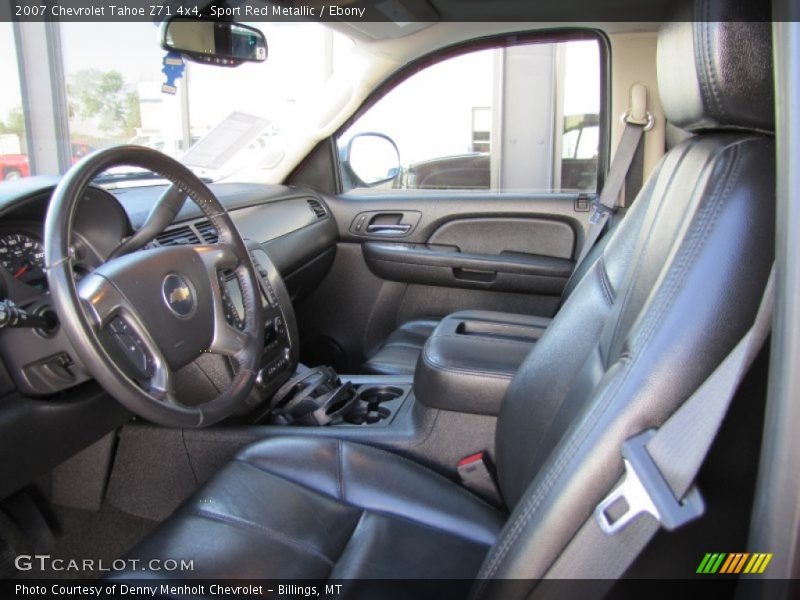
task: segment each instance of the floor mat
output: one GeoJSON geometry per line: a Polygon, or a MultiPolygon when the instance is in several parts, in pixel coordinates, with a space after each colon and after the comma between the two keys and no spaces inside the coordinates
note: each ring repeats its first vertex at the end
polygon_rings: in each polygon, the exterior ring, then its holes
{"type": "Polygon", "coordinates": [[[51,559],[44,570],[37,561],[32,561],[30,570],[18,572],[17,578],[94,578],[106,576],[110,573],[102,568],[110,568],[114,560],[121,557],[157,525],[157,522],[131,515],[105,503],[99,511],[88,511],[55,506],[52,510],[56,523],[57,529],[55,546],[49,553],[51,559]],[[70,560],[74,560],[78,569],[70,569],[70,560]],[[63,559],[63,562],[53,564],[52,559],[63,559]],[[91,567],[84,570],[82,566],[89,566],[88,560],[92,560],[91,567]]]}

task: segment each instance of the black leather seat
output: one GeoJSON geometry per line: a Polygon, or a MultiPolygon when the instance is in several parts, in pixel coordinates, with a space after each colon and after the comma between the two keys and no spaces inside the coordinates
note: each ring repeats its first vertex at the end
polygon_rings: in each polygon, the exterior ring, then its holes
{"type": "MultiPolygon", "coordinates": [[[[674,123],[697,134],[668,153],[643,188],[640,197],[524,362],[508,388],[498,419],[495,460],[501,492],[510,514],[496,512],[454,484],[405,459],[386,452],[332,439],[285,438],[265,441],[247,448],[131,554],[136,558],[161,557],[195,559],[195,576],[222,578],[247,577],[479,577],[475,597],[510,597],[495,579],[520,578],[531,582],[516,591],[526,594],[544,574],[623,472],[621,442],[647,428],[658,427],[709,375],[751,325],[772,263],[774,231],[774,164],[770,24],[761,22],[687,23],[687,16],[665,26],[659,40],[659,79],[663,106],[674,123]]],[[[705,2],[702,16],[712,19],[732,5],[705,2]]]]}
{"type": "Polygon", "coordinates": [[[506,519],[505,515],[443,477],[400,456],[366,446],[336,440],[300,437],[269,440],[249,447],[228,464],[192,500],[177,511],[158,532],[135,549],[136,558],[193,557],[195,570],[188,574],[197,578],[401,578],[412,572],[422,578],[473,578],[506,519]]]}

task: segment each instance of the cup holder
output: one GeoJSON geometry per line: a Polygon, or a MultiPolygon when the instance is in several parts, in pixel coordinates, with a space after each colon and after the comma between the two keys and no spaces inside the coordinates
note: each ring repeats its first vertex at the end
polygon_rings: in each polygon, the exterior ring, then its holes
{"type": "Polygon", "coordinates": [[[399,398],[403,395],[403,390],[399,388],[391,386],[381,386],[377,387],[369,387],[359,391],[359,398],[364,402],[370,405],[377,405],[381,403],[390,401],[399,398]]]}
{"type": "Polygon", "coordinates": [[[344,417],[345,421],[352,424],[360,425],[377,423],[390,417],[392,410],[380,404],[401,398],[405,392],[400,388],[392,386],[371,386],[359,390],[358,395],[359,402],[344,417]]]}
{"type": "Polygon", "coordinates": [[[375,405],[362,405],[349,412],[345,417],[346,422],[357,425],[370,424],[376,423],[389,417],[391,413],[389,409],[375,405]]]}

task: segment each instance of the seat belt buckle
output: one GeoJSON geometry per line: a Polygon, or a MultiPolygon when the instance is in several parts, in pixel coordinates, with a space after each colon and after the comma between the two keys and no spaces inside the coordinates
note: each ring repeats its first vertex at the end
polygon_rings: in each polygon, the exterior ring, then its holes
{"type": "Polygon", "coordinates": [[[699,517],[704,513],[705,505],[699,490],[693,485],[682,500],[678,500],[645,446],[657,432],[654,428],[643,432],[625,441],[622,446],[622,452],[625,468],[624,480],[595,508],[595,517],[602,531],[609,535],[615,535],[642,514],[646,512],[659,521],[662,527],[671,531],[699,517]]]}
{"type": "Polygon", "coordinates": [[[497,505],[502,505],[500,494],[493,475],[494,471],[488,457],[485,452],[481,451],[461,459],[457,464],[457,469],[461,482],[463,486],[477,495],[497,505]]]}
{"type": "Polygon", "coordinates": [[[596,199],[591,204],[592,208],[592,212],[589,218],[589,224],[595,225],[604,219],[608,219],[616,210],[606,206],[596,199]]]}

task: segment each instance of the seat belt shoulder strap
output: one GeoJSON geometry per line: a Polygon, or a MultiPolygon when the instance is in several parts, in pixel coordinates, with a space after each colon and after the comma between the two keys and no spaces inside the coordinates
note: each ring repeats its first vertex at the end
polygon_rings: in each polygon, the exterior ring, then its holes
{"type": "Polygon", "coordinates": [[[617,201],[642,141],[643,133],[653,127],[654,119],[651,113],[647,112],[647,91],[644,85],[637,83],[631,86],[629,108],[622,116],[625,127],[600,195],[593,203],[593,209],[589,219],[590,226],[576,263],[576,271],[600,236],[609,218],[617,210],[617,201]]]}

